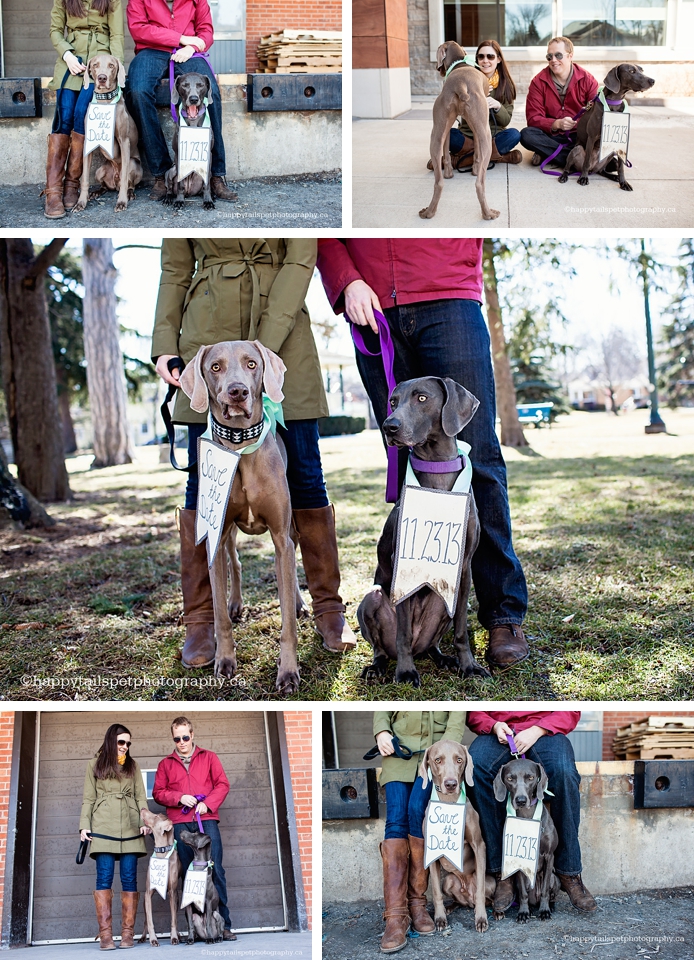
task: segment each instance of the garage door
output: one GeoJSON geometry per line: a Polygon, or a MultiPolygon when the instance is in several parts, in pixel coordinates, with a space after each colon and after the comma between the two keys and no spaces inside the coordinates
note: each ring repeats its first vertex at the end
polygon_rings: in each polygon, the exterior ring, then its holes
{"type": "MultiPolygon", "coordinates": [[[[88,760],[94,756],[110,723],[123,722],[132,733],[132,754],[144,770],[155,770],[160,759],[171,752],[170,724],[175,715],[171,712],[123,712],[119,714],[107,712],[83,713],[41,712],[40,717],[37,811],[34,861],[31,942],[90,940],[96,935],[94,899],[95,863],[88,857],[80,867],[75,863],[84,776],[88,760]]],[[[219,712],[187,713],[194,726],[196,743],[218,754],[230,783],[230,792],[219,813],[232,926],[235,930],[284,929],[286,922],[264,714],[260,712],[219,712]]],[[[155,893],[153,900],[156,931],[167,932],[169,922],[165,902],[155,893]]],[[[120,931],[120,884],[117,865],[114,886],[114,932],[120,931]]],[[[139,858],[138,889],[144,891],[147,857],[139,858]]],[[[140,903],[137,925],[138,934],[145,914],[140,903]]],[[[180,913],[179,929],[185,929],[184,914],[180,913]]],[[[162,810],[150,799],[150,810],[162,810]]],[[[148,850],[154,845],[148,837],[148,850]]]]}

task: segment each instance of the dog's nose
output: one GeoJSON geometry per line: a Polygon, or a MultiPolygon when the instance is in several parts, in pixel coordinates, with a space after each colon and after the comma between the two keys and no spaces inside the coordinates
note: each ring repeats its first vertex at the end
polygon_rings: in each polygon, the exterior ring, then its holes
{"type": "Polygon", "coordinates": [[[108,77],[104,74],[98,74],[97,79],[100,84],[106,83],[108,77]]]}
{"type": "Polygon", "coordinates": [[[227,393],[231,400],[237,402],[246,400],[249,394],[248,388],[242,384],[238,383],[232,383],[227,389],[227,393]]]}
{"type": "Polygon", "coordinates": [[[383,423],[383,428],[384,432],[388,435],[393,436],[398,432],[401,426],[401,421],[395,418],[390,417],[383,423]]]}
{"type": "Polygon", "coordinates": [[[191,104],[197,104],[199,101],[199,97],[196,95],[190,95],[188,99],[191,104]]]}
{"type": "Polygon", "coordinates": [[[524,796],[519,796],[517,795],[515,799],[516,806],[523,808],[528,805],[528,799],[524,796]]]}
{"type": "Polygon", "coordinates": [[[453,792],[457,789],[458,785],[458,781],[454,778],[444,779],[444,786],[447,791],[453,792]]]}

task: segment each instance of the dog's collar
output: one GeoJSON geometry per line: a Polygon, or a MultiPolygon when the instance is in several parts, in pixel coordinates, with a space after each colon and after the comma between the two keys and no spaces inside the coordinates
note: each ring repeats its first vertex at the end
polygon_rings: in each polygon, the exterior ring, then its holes
{"type": "Polygon", "coordinates": [[[411,451],[409,460],[414,470],[425,473],[434,474],[439,474],[456,472],[465,468],[465,458],[463,454],[451,460],[443,461],[427,461],[416,458],[411,451]]]}
{"type": "Polygon", "coordinates": [[[593,99],[600,101],[604,108],[610,108],[613,106],[617,106],[624,105],[624,110],[620,112],[629,113],[629,106],[627,101],[623,97],[622,99],[610,100],[606,99],[604,91],[605,89],[604,85],[600,85],[597,96],[593,99]]]}
{"type": "MultiPolygon", "coordinates": [[[[470,449],[470,445],[462,441],[458,440],[457,445],[460,458],[463,464],[463,468],[456,479],[451,492],[460,493],[467,493],[470,488],[472,477],[472,465],[469,457],[470,449]]],[[[409,486],[421,487],[414,472],[415,467],[412,461],[411,453],[408,460],[405,483],[409,486]]],[[[447,469],[439,472],[454,472],[448,465],[454,461],[445,461],[443,462],[447,469]]],[[[426,463],[427,468],[431,466],[431,462],[419,461],[415,457],[415,462],[426,463]]],[[[434,472],[427,469],[425,472],[434,472]]]]}
{"type": "MultiPolygon", "coordinates": [[[[208,99],[204,98],[200,113],[201,112],[203,117],[202,124],[195,124],[199,127],[206,128],[211,128],[211,123],[208,108],[208,99]]],[[[180,125],[188,125],[188,115],[183,106],[182,102],[179,103],[179,116],[178,120],[180,125]]],[[[192,119],[197,121],[198,117],[192,119]]]]}
{"type": "Polygon", "coordinates": [[[214,416],[210,414],[211,429],[213,438],[220,440],[224,440],[237,444],[252,440],[256,440],[262,433],[264,424],[264,417],[253,426],[246,428],[235,428],[227,427],[217,421],[214,416]]]}
{"type": "Polygon", "coordinates": [[[177,844],[176,840],[170,845],[160,847],[154,846],[154,854],[165,854],[165,859],[169,859],[176,848],[177,844]]]}
{"type": "Polygon", "coordinates": [[[191,867],[188,869],[199,870],[207,869],[213,867],[214,863],[212,860],[206,861],[199,861],[194,859],[191,864],[191,867]]]}
{"type": "Polygon", "coordinates": [[[465,65],[470,66],[477,68],[477,65],[469,54],[462,59],[453,62],[447,70],[445,76],[446,79],[452,71],[457,67],[461,65],[465,65]]]}
{"type": "Polygon", "coordinates": [[[95,91],[93,95],[93,99],[99,102],[104,102],[113,103],[119,101],[121,96],[121,90],[120,86],[116,86],[116,88],[112,91],[101,93],[95,91]]]}

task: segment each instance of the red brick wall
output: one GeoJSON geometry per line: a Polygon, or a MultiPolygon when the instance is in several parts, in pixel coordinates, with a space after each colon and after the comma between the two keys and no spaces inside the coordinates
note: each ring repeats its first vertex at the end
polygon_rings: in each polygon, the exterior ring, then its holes
{"type": "Polygon", "coordinates": [[[284,0],[271,0],[261,3],[251,1],[247,4],[246,17],[246,69],[248,73],[256,72],[259,65],[256,54],[257,48],[261,37],[284,29],[331,30],[342,30],[342,7],[341,0],[284,0]]]}
{"type": "Polygon", "coordinates": [[[312,893],[312,717],[311,711],[284,711],[284,721],[288,751],[302,872],[309,927],[311,927],[312,893]]]}
{"type": "Polygon", "coordinates": [[[8,803],[10,788],[11,763],[13,740],[14,718],[14,712],[0,712],[0,919],[2,915],[5,871],[5,864],[8,818],[8,803]]]}
{"type": "Polygon", "coordinates": [[[694,716],[694,711],[679,711],[624,712],[616,711],[604,711],[603,716],[603,760],[616,760],[612,747],[615,734],[618,728],[627,726],[628,724],[643,720],[651,716],[694,716]]]}

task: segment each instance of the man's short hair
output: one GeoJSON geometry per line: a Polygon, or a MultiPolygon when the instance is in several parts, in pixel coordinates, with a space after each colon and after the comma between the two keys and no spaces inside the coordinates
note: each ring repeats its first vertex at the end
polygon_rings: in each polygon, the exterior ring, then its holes
{"type": "Polygon", "coordinates": [[[548,42],[548,48],[551,44],[558,43],[563,43],[568,54],[573,54],[574,47],[571,40],[563,36],[559,36],[552,39],[548,42]]]}
{"type": "Polygon", "coordinates": [[[184,716],[181,716],[176,718],[172,721],[171,728],[172,735],[175,727],[183,726],[187,726],[191,734],[193,730],[193,726],[190,720],[184,716]]]}

